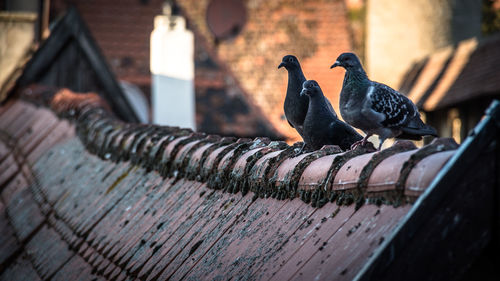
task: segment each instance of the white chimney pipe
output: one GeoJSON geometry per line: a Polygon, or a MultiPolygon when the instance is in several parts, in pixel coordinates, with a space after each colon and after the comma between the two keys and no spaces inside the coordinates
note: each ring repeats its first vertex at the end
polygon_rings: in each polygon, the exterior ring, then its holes
{"type": "Polygon", "coordinates": [[[156,16],[154,20],[154,29],[151,35],[151,45],[150,64],[152,76],[152,93],[153,123],[163,125],[178,126],[186,128],[196,129],[195,118],[194,73],[194,37],[192,32],[186,29],[186,23],[184,17],[171,15],[171,5],[165,4],[163,10],[163,15],[156,16]]]}

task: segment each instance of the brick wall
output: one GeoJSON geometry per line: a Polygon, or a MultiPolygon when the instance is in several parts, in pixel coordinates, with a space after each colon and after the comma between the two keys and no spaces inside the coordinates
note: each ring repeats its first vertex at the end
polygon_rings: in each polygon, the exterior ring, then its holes
{"type": "Polygon", "coordinates": [[[283,103],[286,91],[287,76],[286,71],[276,69],[282,57],[287,54],[295,54],[301,62],[306,78],[317,80],[335,108],[338,108],[338,95],[340,91],[344,72],[328,69],[340,52],[350,51],[351,45],[350,36],[344,1],[339,0],[309,1],[294,1],[290,0],[270,1],[244,1],[247,9],[247,22],[240,34],[231,40],[223,41],[217,44],[206,23],[206,7],[210,1],[179,0],[178,3],[190,20],[191,24],[206,38],[210,46],[216,49],[218,56],[226,63],[245,91],[247,97],[263,111],[265,115],[280,131],[293,140],[299,140],[299,136],[287,123],[283,118],[283,103]]]}

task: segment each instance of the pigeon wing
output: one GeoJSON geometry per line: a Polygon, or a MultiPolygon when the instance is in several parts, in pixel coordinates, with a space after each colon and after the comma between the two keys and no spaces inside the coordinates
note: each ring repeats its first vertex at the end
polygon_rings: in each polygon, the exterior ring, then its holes
{"type": "Polygon", "coordinates": [[[342,150],[346,150],[350,149],[351,145],[358,141],[362,140],[364,138],[360,134],[356,132],[356,130],[346,123],[338,119],[336,119],[330,123],[329,129],[330,133],[330,139],[334,140],[335,143],[340,146],[342,150]]]}
{"type": "Polygon", "coordinates": [[[417,115],[419,114],[414,104],[405,96],[391,88],[383,84],[374,82],[368,89],[367,97],[371,103],[371,109],[376,112],[384,115],[385,119],[380,123],[385,127],[400,127],[405,125],[417,115]]]}

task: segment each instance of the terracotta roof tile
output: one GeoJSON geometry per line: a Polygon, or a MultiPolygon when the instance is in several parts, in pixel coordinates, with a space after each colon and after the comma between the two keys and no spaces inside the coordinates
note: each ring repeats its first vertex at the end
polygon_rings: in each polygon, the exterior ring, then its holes
{"type": "Polygon", "coordinates": [[[324,247],[319,251],[315,251],[312,256],[302,263],[292,277],[292,280],[299,280],[303,278],[320,278],[326,275],[331,276],[338,280],[352,280],[354,274],[361,269],[361,261],[370,257],[374,250],[383,242],[385,237],[392,231],[392,227],[399,222],[404,215],[409,211],[410,206],[395,208],[388,206],[377,207],[372,205],[369,205],[355,212],[336,232],[330,233],[315,246],[324,247]],[[365,239],[363,245],[354,241],[359,241],[359,239],[365,239]],[[330,257],[321,253],[331,253],[330,257]],[[325,266],[317,267],[318,263],[325,266]]]}
{"type": "MultiPolygon", "coordinates": [[[[107,112],[101,103],[72,102],[73,95],[64,91],[54,93],[60,101],[50,104],[53,110],[71,122],[58,118],[45,108],[38,108],[19,100],[2,114],[10,113],[29,121],[43,112],[55,120],[53,128],[69,128],[77,134],[63,135],[66,141],[55,144],[61,137],[50,138],[44,130],[37,129],[34,134],[43,134],[34,150],[24,152],[20,142],[9,141],[9,136],[18,134],[5,122],[0,127],[0,144],[10,148],[20,160],[32,158],[30,164],[19,168],[0,191],[7,210],[6,222],[0,216],[0,231],[24,245],[26,251],[14,249],[29,257],[25,273],[20,272],[14,261],[24,262],[20,255],[3,263],[0,254],[0,265],[7,269],[0,274],[34,274],[42,279],[72,276],[80,278],[161,280],[166,279],[225,279],[233,277],[261,280],[305,279],[330,277],[340,280],[352,280],[381,248],[416,205],[411,204],[426,190],[450,158],[457,154],[457,144],[442,138],[420,149],[401,141],[387,149],[374,152],[369,146],[342,153],[337,147],[328,146],[320,150],[295,156],[295,151],[301,144],[289,145],[263,138],[254,140],[217,137],[178,128],[121,123],[107,112]]],[[[1,161],[15,165],[8,152],[1,161]]],[[[16,138],[29,133],[26,128],[16,138]]],[[[8,170],[6,166],[0,172],[0,177],[8,170]]]]}
{"type": "Polygon", "coordinates": [[[45,279],[49,278],[55,274],[73,255],[72,251],[69,250],[67,245],[53,229],[43,226],[26,245],[26,251],[30,253],[32,258],[32,262],[37,272],[41,278],[45,279]]]}
{"type": "Polygon", "coordinates": [[[20,241],[25,241],[33,232],[37,231],[37,228],[42,224],[45,219],[33,198],[31,191],[26,187],[26,186],[22,186],[24,187],[14,195],[9,202],[7,206],[7,213],[9,217],[11,223],[13,227],[16,232],[16,235],[20,241]]]}
{"type": "Polygon", "coordinates": [[[81,280],[86,278],[89,280],[94,280],[99,281],[106,280],[98,276],[93,274],[93,269],[81,256],[75,255],[66,262],[62,268],[58,270],[56,274],[53,277],[54,280],[81,280]]]}
{"type": "Polygon", "coordinates": [[[372,174],[369,178],[367,192],[370,193],[376,193],[394,189],[398,180],[400,170],[403,165],[410,157],[416,150],[411,150],[409,151],[396,154],[389,157],[384,160],[374,169],[372,174]]]}
{"type": "Polygon", "coordinates": [[[37,281],[42,280],[37,273],[32,264],[27,256],[20,256],[6,268],[1,277],[8,277],[9,280],[16,281],[30,280],[37,281]]]}
{"type": "Polygon", "coordinates": [[[8,154],[8,156],[4,158],[0,164],[0,185],[4,185],[5,184],[17,173],[19,168],[17,164],[13,155],[12,154],[8,154]]]}
{"type": "MultiPolygon", "coordinates": [[[[22,173],[18,173],[6,184],[2,186],[4,186],[2,192],[1,190],[1,195],[3,202],[10,202],[15,194],[20,191],[24,187],[28,185],[28,183],[26,179],[23,175],[22,173]]],[[[4,171],[0,171],[0,173],[4,174],[4,171]]],[[[12,165],[15,166],[17,165],[12,165]]]]}
{"type": "Polygon", "coordinates": [[[298,185],[300,189],[308,191],[309,190],[314,190],[321,187],[325,184],[323,179],[327,179],[330,171],[330,167],[335,158],[339,157],[344,153],[338,153],[340,154],[329,155],[318,159],[310,163],[310,164],[303,172],[298,185]]]}
{"type": "Polygon", "coordinates": [[[0,202],[0,265],[3,265],[7,263],[8,259],[12,257],[20,249],[20,245],[17,240],[15,236],[15,232],[9,225],[9,221],[6,214],[6,208],[4,204],[0,202]]]}
{"type": "Polygon", "coordinates": [[[437,173],[446,163],[454,153],[451,151],[446,152],[442,152],[431,155],[427,157],[421,161],[413,168],[408,177],[406,184],[405,195],[410,196],[416,197],[420,195],[425,189],[421,187],[428,186],[435,176],[435,174],[429,174],[429,172],[423,172],[428,169],[431,169],[437,173]]]}

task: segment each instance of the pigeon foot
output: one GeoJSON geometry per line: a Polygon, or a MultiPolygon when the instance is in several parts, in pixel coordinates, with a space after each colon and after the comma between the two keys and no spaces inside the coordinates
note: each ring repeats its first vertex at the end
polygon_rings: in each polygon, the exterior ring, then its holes
{"type": "Polygon", "coordinates": [[[295,150],[294,158],[295,157],[296,157],[303,153],[304,149],[305,149],[306,143],[304,142],[300,148],[299,150],[295,150]]]}

